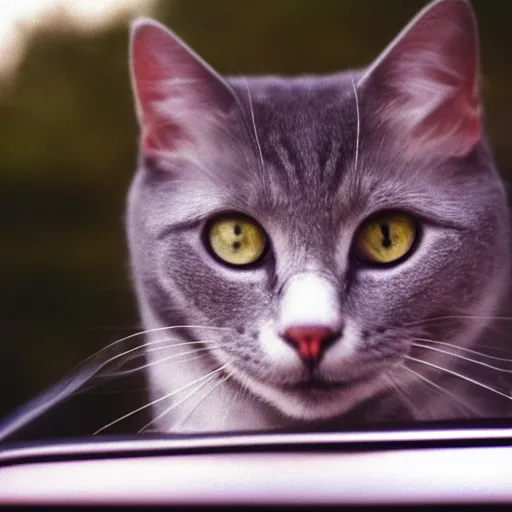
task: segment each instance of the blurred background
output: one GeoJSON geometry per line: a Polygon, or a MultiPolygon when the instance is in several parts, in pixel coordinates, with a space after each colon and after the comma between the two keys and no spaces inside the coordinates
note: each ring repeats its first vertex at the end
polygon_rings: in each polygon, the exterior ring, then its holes
{"type": "MultiPolygon", "coordinates": [[[[140,328],[131,285],[123,223],[126,192],[133,174],[137,147],[137,128],[132,106],[127,57],[129,21],[138,15],[152,16],[170,27],[221,73],[236,74],[333,72],[370,63],[404,25],[427,2],[420,0],[133,0],[0,0],[0,323],[0,419],[66,374],[78,363],[107,344],[140,328]]],[[[508,182],[512,176],[511,120],[512,116],[512,30],[512,3],[499,0],[473,0],[481,31],[482,87],[487,116],[487,127],[501,172],[508,182]]],[[[94,394],[66,417],[68,422],[84,426],[88,418],[134,407],[132,395],[116,391],[101,400],[94,394]]]]}

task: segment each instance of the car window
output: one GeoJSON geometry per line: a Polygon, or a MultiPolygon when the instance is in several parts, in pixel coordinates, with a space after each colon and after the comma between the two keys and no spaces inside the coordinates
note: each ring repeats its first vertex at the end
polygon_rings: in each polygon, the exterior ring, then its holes
{"type": "MultiPolygon", "coordinates": [[[[325,74],[369,66],[425,4],[422,0],[381,2],[376,0],[251,2],[191,0],[141,0],[137,2],[109,0],[97,8],[82,2],[27,2],[0,7],[0,205],[3,240],[0,256],[1,295],[0,419],[6,439],[40,439],[159,431],[158,414],[147,405],[157,400],[151,390],[159,385],[147,379],[148,362],[139,348],[144,339],[125,230],[127,196],[137,167],[139,126],[130,83],[144,91],[144,80],[130,79],[129,51],[130,21],[143,14],[170,28],[222,76],[273,74],[278,76],[325,74]]],[[[289,423],[269,420],[279,430],[344,430],[449,422],[505,424],[512,414],[512,333],[507,299],[501,299],[501,310],[486,303],[471,309],[475,329],[486,323],[478,344],[466,346],[463,338],[455,342],[442,336],[458,325],[438,326],[438,338],[416,333],[416,352],[408,357],[421,360],[425,351],[457,360],[461,368],[446,370],[436,358],[414,368],[421,390],[413,395],[398,386],[393,404],[376,398],[371,407],[355,406],[340,421],[296,411],[289,400],[290,415],[300,419],[289,423]],[[421,411],[424,397],[437,397],[441,404],[416,415],[402,414],[402,409],[421,411]],[[450,414],[442,414],[444,402],[450,402],[450,414]],[[388,414],[374,413],[388,407],[388,414]]],[[[414,251],[421,235],[436,251],[436,228],[449,222],[436,212],[444,208],[455,233],[474,232],[476,256],[468,263],[461,257],[460,268],[469,276],[452,302],[453,310],[460,306],[457,322],[464,322],[468,315],[463,305],[473,291],[468,281],[482,275],[482,287],[508,285],[508,277],[496,280],[485,240],[509,236],[509,231],[497,227],[508,223],[477,201],[471,218],[458,216],[454,203],[471,195],[464,187],[465,177],[447,165],[446,172],[455,175],[451,184],[430,197],[431,183],[425,180],[421,210],[413,218],[388,206],[367,217],[354,232],[356,256],[370,269],[365,277],[346,281],[352,286],[359,279],[380,283],[374,263],[392,264],[414,251]],[[403,253],[381,255],[372,245],[372,233],[384,226],[405,237],[403,253]],[[424,217],[428,217],[428,228],[418,227],[424,217]]],[[[481,50],[481,92],[485,109],[485,128],[499,172],[506,185],[512,173],[512,154],[508,126],[512,111],[510,62],[512,4],[474,0],[481,50]]],[[[226,266],[214,271],[232,277],[233,265],[255,265],[287,238],[276,236],[265,246],[263,233],[272,220],[227,215],[233,209],[221,208],[221,217],[212,217],[207,224],[208,272],[198,273],[196,282],[206,283],[215,264],[228,258],[226,266]],[[238,226],[251,236],[248,253],[230,260],[222,248],[226,226],[238,226]]],[[[270,169],[264,133],[258,131],[259,114],[250,111],[251,102],[266,104],[241,83],[232,82],[248,112],[247,127],[255,129],[255,155],[270,169]]],[[[273,157],[284,167],[296,165],[300,155],[313,151],[306,143],[324,145],[320,159],[326,167],[333,152],[329,134],[303,143],[300,150],[281,147],[273,157]]],[[[357,110],[357,139],[347,147],[357,155],[354,170],[376,165],[368,155],[367,124],[360,124],[359,115],[374,122],[380,110],[374,114],[357,110]]],[[[319,336],[323,345],[332,333],[287,329],[287,342],[309,365],[318,345],[301,341],[319,336]]],[[[221,403],[226,411],[206,410],[205,431],[216,431],[208,425],[208,415],[253,414],[262,402],[274,400],[271,393],[255,401],[255,408],[237,412],[236,402],[252,392],[250,384],[221,403]]],[[[200,301],[224,302],[233,315],[237,307],[220,291],[197,296],[186,308],[209,308],[200,301]]],[[[405,311],[424,300],[442,300],[427,280],[424,290],[399,305],[405,311]]],[[[296,297],[308,294],[298,287],[288,307],[296,313],[302,306],[296,297]]],[[[279,418],[289,410],[264,407],[266,418],[279,418]]],[[[470,151],[452,158],[467,159],[468,174],[475,172],[470,151]]],[[[244,276],[247,293],[256,293],[258,282],[244,276]]],[[[412,169],[394,184],[397,189],[418,170],[412,169]]],[[[185,384],[181,401],[198,386],[185,384]]],[[[310,218],[327,209],[319,200],[310,218]]],[[[459,149],[473,144],[468,136],[457,143],[459,149]]],[[[282,196],[283,211],[296,200],[282,196]]],[[[356,110],[350,110],[351,128],[356,129],[356,110]]],[[[151,179],[157,184],[164,171],[157,169],[151,179]]],[[[493,265],[506,265],[505,258],[492,257],[493,265]]],[[[303,110],[293,111],[296,119],[308,108],[305,94],[303,110]]],[[[390,286],[400,287],[400,277],[390,277],[390,286]]],[[[483,190],[489,180],[482,179],[473,190],[483,190]]],[[[374,299],[370,295],[360,301],[362,309],[374,299]]],[[[371,329],[360,333],[371,345],[371,329]]],[[[208,186],[199,190],[201,198],[209,197],[208,186]]],[[[145,102],[140,93],[138,107],[140,116],[145,102]]],[[[324,101],[320,115],[331,116],[324,101]]],[[[382,309],[390,302],[389,295],[383,295],[382,309]]],[[[461,240],[453,233],[451,249],[461,240]]],[[[237,204],[250,201],[248,191],[237,204]]],[[[347,214],[347,226],[358,223],[347,214]]],[[[389,157],[386,169],[398,164],[389,157]]],[[[293,229],[294,215],[285,224],[293,229]]],[[[245,351],[243,355],[249,361],[254,354],[245,351]]],[[[340,236],[340,246],[351,241],[340,236]]],[[[455,279],[453,270],[443,280],[455,279]]],[[[148,153],[151,163],[159,157],[148,153]]],[[[187,291],[193,284],[181,282],[187,291]]],[[[304,286],[318,286],[306,280],[304,286]]]]}

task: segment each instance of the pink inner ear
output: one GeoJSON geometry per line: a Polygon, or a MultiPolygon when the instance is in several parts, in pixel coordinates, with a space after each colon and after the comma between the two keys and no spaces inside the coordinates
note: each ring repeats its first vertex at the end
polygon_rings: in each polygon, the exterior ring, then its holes
{"type": "Polygon", "coordinates": [[[381,112],[383,120],[407,134],[408,148],[404,146],[404,151],[429,151],[436,150],[446,155],[461,156],[468,153],[481,138],[481,107],[478,90],[478,40],[475,20],[470,6],[465,0],[445,0],[435,2],[422,11],[398,37],[375,63],[362,81],[384,98],[381,112]]]}
{"type": "Polygon", "coordinates": [[[182,131],[176,126],[169,124],[168,126],[156,128],[156,127],[147,126],[143,128],[143,132],[141,140],[141,149],[146,154],[151,154],[164,149],[171,150],[180,142],[185,139],[182,131]]]}
{"type": "Polygon", "coordinates": [[[143,28],[138,30],[134,38],[133,45],[132,61],[136,91],[143,115],[152,109],[154,102],[163,99],[163,95],[157,86],[165,77],[165,70],[159,62],[155,55],[155,51],[163,51],[158,48],[159,38],[156,38],[151,32],[151,28],[143,28]],[[152,48],[154,43],[157,48],[152,48]]]}
{"type": "Polygon", "coordinates": [[[221,78],[176,36],[156,22],[148,20],[136,23],[133,29],[131,59],[133,85],[136,98],[139,121],[142,131],[142,150],[154,154],[157,150],[176,151],[185,141],[187,146],[204,143],[203,137],[207,137],[211,129],[231,106],[234,100],[231,90],[221,78]]]}
{"type": "Polygon", "coordinates": [[[418,138],[442,141],[449,146],[448,151],[454,156],[462,156],[470,151],[481,138],[481,105],[478,96],[468,90],[461,90],[460,94],[449,97],[431,113],[424,118],[412,131],[412,136],[418,138]]]}
{"type": "Polygon", "coordinates": [[[169,119],[165,118],[160,111],[162,103],[166,97],[164,86],[166,80],[172,78],[172,69],[169,61],[172,54],[172,49],[169,44],[170,36],[160,27],[153,25],[146,25],[137,28],[133,38],[132,49],[132,66],[135,90],[137,98],[139,114],[142,131],[141,143],[143,151],[149,153],[159,149],[172,149],[173,145],[183,136],[183,131],[169,119]]]}

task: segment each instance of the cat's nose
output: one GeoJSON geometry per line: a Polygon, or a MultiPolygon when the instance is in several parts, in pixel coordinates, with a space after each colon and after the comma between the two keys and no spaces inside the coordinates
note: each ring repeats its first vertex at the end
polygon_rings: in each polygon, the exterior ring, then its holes
{"type": "Polygon", "coordinates": [[[304,363],[309,367],[311,367],[318,363],[324,350],[337,339],[341,334],[340,330],[337,332],[326,326],[317,325],[319,326],[296,326],[288,328],[284,333],[283,337],[291,346],[297,350],[304,363]]]}

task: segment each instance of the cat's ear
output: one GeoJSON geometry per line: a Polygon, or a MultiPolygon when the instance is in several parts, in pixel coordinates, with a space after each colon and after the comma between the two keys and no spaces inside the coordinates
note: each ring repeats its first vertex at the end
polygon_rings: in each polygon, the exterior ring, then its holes
{"type": "Polygon", "coordinates": [[[143,154],[152,155],[161,152],[179,151],[183,147],[204,143],[204,138],[228,110],[235,100],[231,91],[222,78],[176,36],[164,26],[151,19],[138,19],[132,24],[130,61],[132,82],[139,124],[142,130],[141,143],[143,154]]]}
{"type": "Polygon", "coordinates": [[[473,10],[467,0],[436,0],[418,14],[364,74],[357,86],[382,98],[377,106],[376,115],[395,130],[396,139],[403,145],[403,151],[413,153],[434,151],[449,156],[463,156],[470,152],[481,138],[482,130],[482,109],[479,94],[479,53],[477,28],[473,10]]]}

